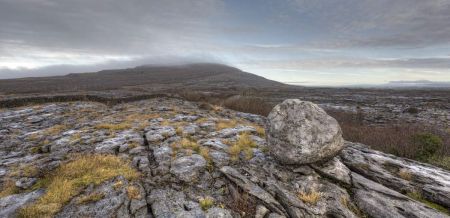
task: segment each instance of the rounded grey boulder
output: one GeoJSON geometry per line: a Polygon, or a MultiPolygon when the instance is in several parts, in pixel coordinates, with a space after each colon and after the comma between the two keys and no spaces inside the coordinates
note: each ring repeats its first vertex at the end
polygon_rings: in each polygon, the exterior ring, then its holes
{"type": "Polygon", "coordinates": [[[342,132],[338,122],[317,105],[310,102],[304,101],[297,99],[288,99],[283,102],[275,106],[268,116],[268,122],[266,127],[267,139],[269,145],[270,153],[280,162],[286,164],[307,164],[330,159],[337,155],[344,147],[344,141],[342,137],[342,132]]]}

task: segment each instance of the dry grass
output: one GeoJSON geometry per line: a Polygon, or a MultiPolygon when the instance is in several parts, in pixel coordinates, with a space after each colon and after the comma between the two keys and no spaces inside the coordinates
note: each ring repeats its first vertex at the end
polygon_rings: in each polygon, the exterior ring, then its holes
{"type": "Polygon", "coordinates": [[[341,196],[341,198],[340,200],[342,205],[343,205],[354,213],[358,217],[364,218],[368,217],[367,215],[362,212],[359,208],[352,203],[350,201],[348,197],[346,196],[341,196]]]}
{"type": "Polygon", "coordinates": [[[257,147],[257,144],[251,139],[251,135],[247,133],[242,133],[238,136],[238,141],[237,139],[236,143],[232,143],[229,141],[224,141],[222,142],[231,146],[228,149],[228,154],[229,152],[232,161],[236,161],[239,160],[240,153],[243,151],[245,154],[245,158],[248,160],[252,158],[253,158],[253,148],[257,147]]]}
{"type": "Polygon", "coordinates": [[[113,188],[116,190],[120,189],[120,187],[121,189],[123,185],[123,181],[121,180],[119,180],[113,184],[113,188]]]}
{"type": "Polygon", "coordinates": [[[81,197],[77,200],[77,204],[87,204],[91,203],[96,202],[104,198],[105,197],[104,193],[100,193],[94,192],[96,193],[90,193],[92,194],[85,195],[81,197]]]}
{"type": "Polygon", "coordinates": [[[44,135],[49,136],[54,136],[60,134],[60,133],[68,128],[66,125],[56,125],[54,126],[49,128],[44,131],[44,135]]]}
{"type": "Polygon", "coordinates": [[[409,170],[405,169],[401,169],[398,171],[398,175],[401,176],[399,177],[405,180],[410,181],[413,179],[413,175],[409,170]]]}
{"type": "Polygon", "coordinates": [[[214,204],[214,199],[213,199],[210,197],[204,197],[206,198],[201,198],[199,201],[200,207],[205,211],[212,207],[214,204]]]}
{"type": "Polygon", "coordinates": [[[181,147],[185,149],[190,149],[196,152],[197,153],[201,152],[200,151],[200,147],[199,144],[195,141],[191,139],[187,138],[183,138],[181,141],[181,147]]]}
{"type": "Polygon", "coordinates": [[[237,144],[242,148],[244,149],[249,148],[256,148],[257,146],[257,145],[252,139],[250,134],[248,133],[241,133],[238,138],[237,144]]]}
{"type": "Polygon", "coordinates": [[[256,132],[259,136],[264,138],[265,136],[265,128],[261,126],[253,124],[252,126],[256,129],[256,132]]]}
{"type": "Polygon", "coordinates": [[[6,179],[4,182],[0,192],[0,198],[2,198],[10,195],[17,194],[19,190],[16,186],[14,181],[11,179],[6,179]]]}
{"type": "Polygon", "coordinates": [[[112,131],[120,131],[124,130],[129,129],[131,128],[131,124],[124,122],[125,123],[113,124],[109,123],[105,123],[99,124],[94,127],[97,129],[106,129],[112,131]]]}
{"type": "Polygon", "coordinates": [[[210,170],[212,170],[214,165],[213,166],[213,161],[211,155],[210,157],[209,149],[204,147],[201,147],[200,150],[199,154],[207,161],[207,168],[210,170]]]}
{"type": "Polygon", "coordinates": [[[305,192],[301,191],[298,192],[297,197],[304,202],[309,204],[312,205],[316,205],[318,201],[319,201],[322,196],[322,193],[314,190],[310,190],[309,192],[305,192]]]}
{"type": "Polygon", "coordinates": [[[266,116],[269,114],[273,107],[273,106],[264,101],[262,98],[253,97],[245,96],[234,96],[225,100],[222,104],[226,107],[231,109],[248,113],[257,114],[261,115],[266,116]]]}
{"type": "Polygon", "coordinates": [[[220,130],[228,128],[233,128],[237,126],[238,125],[238,121],[236,120],[221,120],[217,122],[216,126],[216,130],[220,130]]]}
{"type": "Polygon", "coordinates": [[[239,158],[240,152],[242,151],[241,147],[237,144],[233,144],[233,145],[229,147],[228,152],[230,155],[232,161],[237,161],[239,158]]]}
{"type": "Polygon", "coordinates": [[[141,195],[138,187],[131,185],[127,187],[127,194],[129,199],[138,199],[138,200],[142,198],[142,196],[141,195]]]}
{"type": "Polygon", "coordinates": [[[80,191],[90,184],[98,185],[105,181],[120,175],[124,176],[126,179],[133,180],[138,178],[139,174],[136,170],[130,167],[128,163],[113,155],[88,155],[86,156],[79,156],[73,160],[62,165],[46,178],[45,179],[46,193],[33,204],[23,208],[20,211],[21,217],[51,217],[55,214],[73,197],[80,193],[80,191]]]}
{"type": "Polygon", "coordinates": [[[435,203],[429,201],[424,198],[421,192],[417,191],[413,191],[406,194],[409,197],[422,203],[426,204],[426,205],[439,211],[446,214],[446,215],[450,215],[450,211],[446,208],[442,206],[435,203]]]}

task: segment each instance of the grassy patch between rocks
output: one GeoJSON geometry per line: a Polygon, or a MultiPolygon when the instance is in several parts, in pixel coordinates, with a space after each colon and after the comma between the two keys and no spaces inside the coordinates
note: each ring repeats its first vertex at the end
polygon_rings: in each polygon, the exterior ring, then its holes
{"type": "Polygon", "coordinates": [[[69,162],[62,165],[42,181],[46,181],[39,184],[46,188],[46,193],[33,204],[21,209],[19,213],[20,217],[51,217],[55,214],[68,202],[75,196],[79,194],[84,188],[90,184],[98,185],[105,181],[120,175],[124,176],[126,179],[131,180],[137,179],[139,175],[137,171],[130,167],[128,163],[116,156],[112,155],[88,155],[86,156],[80,156],[69,162]]]}
{"type": "Polygon", "coordinates": [[[298,192],[298,198],[304,202],[312,205],[316,205],[317,203],[320,199],[322,195],[322,193],[320,192],[314,191],[316,190],[312,190],[308,192],[304,192],[302,191],[298,192]]]}
{"type": "MultiPolygon", "coordinates": [[[[257,148],[257,144],[252,140],[251,136],[247,133],[241,133],[238,137],[238,138],[237,142],[233,144],[229,147],[228,152],[231,156],[231,160],[235,161],[239,159],[239,156],[242,151],[245,153],[245,158],[248,160],[252,158],[253,158],[253,148],[257,148]]],[[[229,142],[225,142],[225,144],[229,144],[229,142]]]]}
{"type": "Polygon", "coordinates": [[[201,206],[202,210],[206,210],[205,211],[212,207],[214,204],[214,199],[213,199],[210,197],[204,197],[206,198],[202,198],[199,200],[200,208],[201,206]]]}
{"type": "Polygon", "coordinates": [[[415,192],[410,192],[406,194],[407,196],[424,204],[439,211],[448,215],[450,215],[450,211],[444,207],[440,205],[427,200],[428,199],[425,199],[419,191],[413,191],[415,192]]]}
{"type": "Polygon", "coordinates": [[[131,128],[131,126],[130,124],[125,122],[126,123],[114,124],[104,123],[96,125],[96,129],[106,129],[112,131],[119,131],[129,129],[131,128]]]}

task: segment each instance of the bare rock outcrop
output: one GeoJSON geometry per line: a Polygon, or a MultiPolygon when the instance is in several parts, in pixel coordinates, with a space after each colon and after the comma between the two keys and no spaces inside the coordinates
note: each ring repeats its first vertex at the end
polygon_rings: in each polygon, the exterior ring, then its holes
{"type": "Polygon", "coordinates": [[[83,184],[78,191],[55,212],[54,217],[203,217],[207,218],[256,217],[260,218],[281,217],[447,217],[450,206],[450,173],[440,168],[375,151],[363,145],[342,141],[339,125],[321,109],[310,103],[297,100],[288,100],[275,108],[269,119],[261,116],[241,113],[223,108],[202,109],[195,103],[177,99],[159,98],[107,107],[103,105],[85,102],[63,103],[0,111],[0,197],[0,217],[16,217],[20,209],[36,203],[45,196],[51,184],[42,183],[61,167],[81,156],[91,154],[99,154],[117,157],[139,174],[138,178],[126,180],[124,176],[116,176],[95,184],[83,184]],[[37,191],[32,191],[36,185],[41,185],[37,191]],[[263,131],[266,122],[268,131],[263,131]]]}

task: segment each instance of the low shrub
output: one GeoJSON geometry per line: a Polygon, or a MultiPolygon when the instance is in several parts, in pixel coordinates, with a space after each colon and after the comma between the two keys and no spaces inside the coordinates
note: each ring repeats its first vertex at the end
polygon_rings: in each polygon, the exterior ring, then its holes
{"type": "Polygon", "coordinates": [[[443,143],[442,139],[438,136],[430,133],[421,133],[413,136],[412,141],[413,139],[413,144],[418,147],[418,150],[416,155],[415,158],[419,160],[425,161],[437,154],[436,153],[443,147],[443,143]]]}

